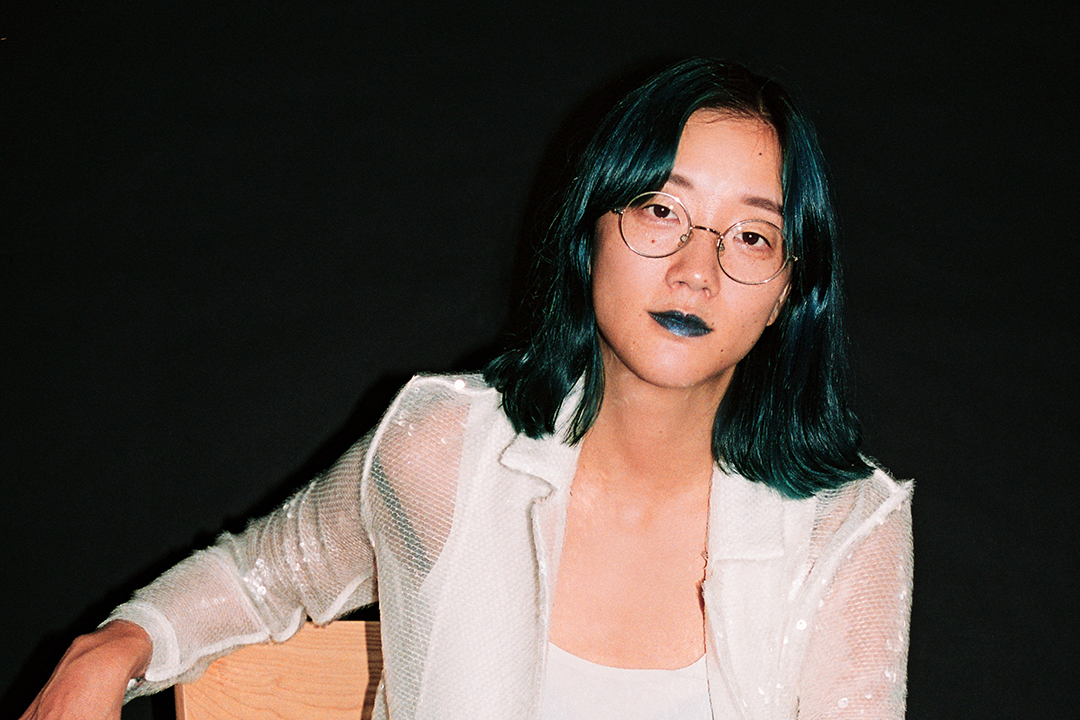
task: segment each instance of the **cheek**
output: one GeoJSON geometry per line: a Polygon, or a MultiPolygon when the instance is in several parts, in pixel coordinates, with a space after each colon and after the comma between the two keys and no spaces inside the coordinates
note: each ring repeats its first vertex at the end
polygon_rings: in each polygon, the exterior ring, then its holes
{"type": "Polygon", "coordinates": [[[597,327],[601,335],[606,336],[615,331],[619,324],[627,321],[634,311],[632,299],[633,293],[625,275],[609,262],[605,262],[601,250],[594,260],[591,292],[597,327]]]}
{"type": "Polygon", "coordinates": [[[603,314],[607,320],[614,319],[628,312],[642,300],[648,281],[648,268],[642,266],[641,259],[626,248],[619,235],[617,226],[602,221],[598,224],[595,248],[592,261],[591,288],[593,302],[599,323],[603,314]]]}
{"type": "Polygon", "coordinates": [[[759,334],[776,321],[783,305],[783,296],[769,292],[754,298],[749,298],[745,306],[747,308],[746,315],[748,324],[754,326],[759,334]]]}
{"type": "Polygon", "coordinates": [[[763,292],[763,288],[756,288],[729,285],[729,293],[723,310],[718,315],[717,329],[725,349],[734,357],[741,360],[757,343],[768,327],[774,323],[782,307],[784,295],[773,292],[763,292]]]}

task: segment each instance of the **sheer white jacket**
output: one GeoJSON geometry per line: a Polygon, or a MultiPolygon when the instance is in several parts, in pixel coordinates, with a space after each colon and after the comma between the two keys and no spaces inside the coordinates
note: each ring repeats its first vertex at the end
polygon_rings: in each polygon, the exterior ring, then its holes
{"type": "MultiPolygon", "coordinates": [[[[500,395],[477,377],[415,377],[398,396],[378,426],[327,471],[270,515],[185,560],[114,611],[112,617],[134,621],[150,632],[155,652],[144,679],[130,694],[143,694],[197,676],[212,659],[245,644],[289,638],[309,616],[319,624],[378,600],[386,662],[375,717],[498,720],[538,717],[551,610],[569,495],[579,453],[557,435],[535,440],[515,433],[500,407],[500,395]]],[[[714,718],[900,718],[904,715],[908,626],[912,571],[910,483],[898,484],[880,470],[865,480],[804,500],[786,499],[768,487],[716,469],[712,480],[706,571],[703,587],[709,690],[714,718]]],[[[570,397],[560,417],[561,430],[578,398],[570,397]]]]}

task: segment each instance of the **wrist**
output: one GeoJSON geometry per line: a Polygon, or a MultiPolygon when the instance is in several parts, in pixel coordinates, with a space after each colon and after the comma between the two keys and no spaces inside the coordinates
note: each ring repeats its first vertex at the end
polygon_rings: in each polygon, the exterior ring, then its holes
{"type": "Polygon", "coordinates": [[[123,673],[127,679],[137,679],[143,676],[150,663],[153,653],[153,646],[149,634],[137,624],[124,620],[112,620],[95,631],[79,639],[83,646],[82,650],[105,656],[109,665],[118,673],[123,673]]]}

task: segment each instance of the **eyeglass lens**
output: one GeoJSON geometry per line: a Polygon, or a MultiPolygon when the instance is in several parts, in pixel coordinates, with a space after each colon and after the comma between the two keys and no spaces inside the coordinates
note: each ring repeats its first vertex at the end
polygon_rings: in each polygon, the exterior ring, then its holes
{"type": "Polygon", "coordinates": [[[692,225],[687,211],[678,199],[665,193],[645,193],[634,198],[620,213],[620,227],[624,240],[630,249],[641,256],[658,258],[673,254],[689,241],[692,232],[704,232],[714,236],[717,246],[719,263],[726,275],[739,282],[754,284],[767,281],[779,273],[785,263],[782,232],[778,227],[766,221],[748,220],[737,223],[717,238],[714,231],[692,225]]]}

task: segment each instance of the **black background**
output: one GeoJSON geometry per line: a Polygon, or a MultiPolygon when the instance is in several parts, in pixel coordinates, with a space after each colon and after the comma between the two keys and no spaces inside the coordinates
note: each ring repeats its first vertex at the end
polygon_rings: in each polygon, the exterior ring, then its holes
{"type": "MultiPolygon", "coordinates": [[[[479,368],[506,322],[518,276],[516,252],[577,133],[627,78],[691,53],[737,58],[782,79],[810,109],[831,166],[844,226],[858,402],[871,452],[900,477],[915,477],[916,585],[910,664],[909,718],[1070,717],[1075,711],[1077,552],[1076,530],[1077,166],[1075,18],[1027,4],[939,4],[663,2],[577,3],[553,0],[515,9],[503,3],[190,2],[15,3],[0,11],[0,330],[0,455],[5,547],[0,554],[0,715],[17,717],[73,634],[89,629],[137,586],[223,528],[236,530],[328,462],[371,424],[394,389],[413,372],[479,368]]],[[[166,716],[167,700],[133,702],[124,717],[166,716]]]]}

